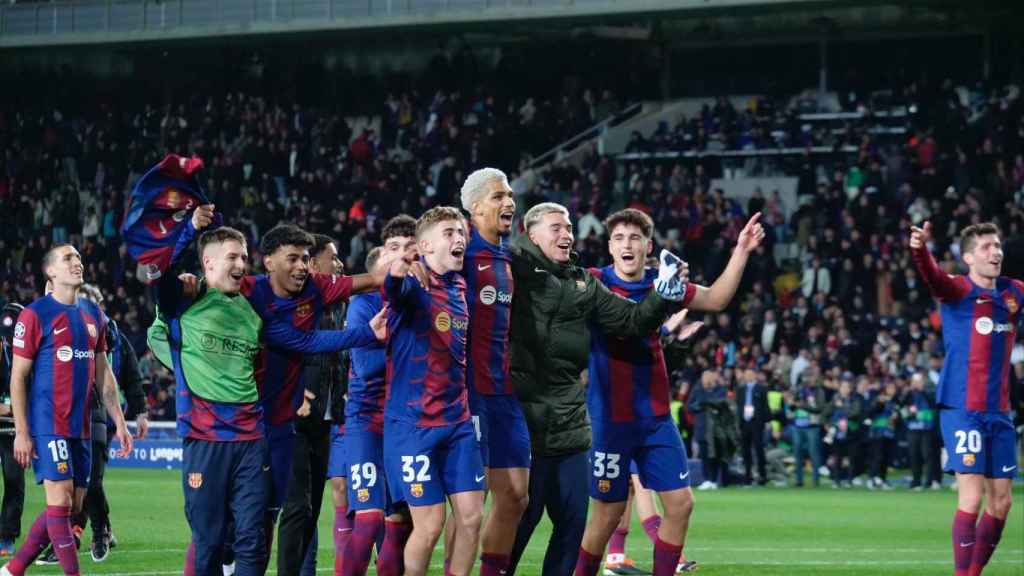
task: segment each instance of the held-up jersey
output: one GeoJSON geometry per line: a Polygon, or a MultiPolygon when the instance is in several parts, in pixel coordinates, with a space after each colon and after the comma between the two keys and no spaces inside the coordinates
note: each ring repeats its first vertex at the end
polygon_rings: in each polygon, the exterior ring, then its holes
{"type": "MultiPolygon", "coordinates": [[[[326,307],[348,299],[352,285],[352,277],[344,275],[326,275],[311,272],[301,292],[295,298],[281,298],[273,294],[268,275],[248,276],[243,279],[242,291],[256,312],[268,324],[281,322],[303,332],[313,331],[319,326],[322,315],[326,307]]],[[[285,350],[278,347],[268,346],[257,361],[256,377],[267,423],[272,426],[292,422],[302,402],[304,389],[304,374],[303,353],[285,350]]]]}
{"type": "Polygon", "coordinates": [[[388,309],[387,388],[385,416],[422,427],[438,427],[463,422],[469,418],[466,381],[466,336],[469,323],[465,298],[465,281],[456,271],[443,275],[431,274],[429,288],[425,289],[411,276],[403,278],[388,277],[385,286],[388,309]]]}
{"type": "Polygon", "coordinates": [[[930,253],[924,248],[912,251],[915,263],[932,295],[940,301],[944,343],[946,355],[941,373],[937,395],[938,402],[942,407],[982,412],[1005,412],[1009,410],[1009,361],[1021,317],[1020,309],[1024,299],[1024,282],[1004,277],[998,277],[994,289],[980,288],[966,276],[950,276],[941,270],[930,253]]]}
{"type": "MultiPolygon", "coordinates": [[[[386,369],[386,348],[384,343],[376,342],[366,346],[351,349],[349,354],[350,358],[349,385],[346,407],[346,422],[355,418],[369,419],[374,430],[383,433],[383,415],[386,392],[385,379],[386,369]]],[[[351,299],[346,316],[346,326],[366,325],[382,308],[383,298],[379,292],[356,295],[351,299]]]]}
{"type": "MultiPolygon", "coordinates": [[[[669,380],[659,335],[656,331],[643,338],[624,338],[606,334],[598,327],[592,327],[589,364],[588,409],[591,418],[596,422],[626,423],[666,416],[669,412],[669,380]]],[[[600,269],[594,268],[588,270],[613,292],[636,303],[643,300],[651,289],[657,276],[657,269],[646,269],[643,280],[636,282],[621,280],[610,265],[600,269]]],[[[692,286],[687,286],[683,306],[689,305],[697,291],[692,286]]]]}
{"type": "Polygon", "coordinates": [[[92,395],[96,375],[95,356],[107,352],[106,332],[108,320],[94,303],[80,299],[73,305],[64,305],[48,295],[35,301],[21,312],[14,330],[13,354],[33,361],[31,386],[29,393],[29,428],[32,436],[51,435],[73,438],[89,438],[92,395]]]}
{"type": "Polygon", "coordinates": [[[466,282],[466,299],[468,303],[470,320],[467,383],[471,393],[487,395],[504,395],[512,393],[509,377],[510,348],[509,343],[511,308],[514,287],[511,269],[511,256],[504,238],[500,245],[493,245],[482,237],[475,228],[471,228],[469,241],[465,254],[463,274],[466,282]]]}

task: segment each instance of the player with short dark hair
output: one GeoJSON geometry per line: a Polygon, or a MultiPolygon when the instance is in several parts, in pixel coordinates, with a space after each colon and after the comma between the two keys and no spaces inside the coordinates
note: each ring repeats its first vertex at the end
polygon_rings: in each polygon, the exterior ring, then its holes
{"type": "Polygon", "coordinates": [[[43,484],[46,494],[46,511],[36,519],[25,541],[12,560],[0,570],[0,575],[20,576],[50,542],[65,574],[79,575],[78,559],[70,521],[72,514],[80,512],[88,484],[91,467],[90,406],[95,381],[101,382],[103,403],[114,422],[123,457],[132,450],[132,437],[127,430],[117,395],[116,384],[105,355],[107,348],[107,319],[96,305],[78,297],[78,289],[83,283],[83,263],[79,253],[71,244],[57,244],[43,256],[43,272],[53,289],[51,293],[35,301],[20,314],[14,329],[11,392],[15,428],[14,457],[24,468],[33,463],[37,483],[43,484]]]}
{"type": "MultiPolygon", "coordinates": [[[[634,464],[642,485],[658,493],[665,511],[654,537],[654,576],[670,576],[675,573],[682,553],[693,505],[687,455],[677,428],[669,412],[669,379],[659,334],[628,338],[606,333],[596,327],[591,332],[587,405],[593,428],[593,443],[590,451],[592,511],[584,534],[575,571],[576,576],[593,576],[598,571],[601,557],[625,510],[630,486],[630,471],[634,464]]],[[[640,303],[653,288],[659,270],[644,267],[652,248],[653,222],[647,214],[635,209],[624,209],[609,216],[606,222],[612,265],[589,271],[613,292],[626,299],[640,303]]],[[[760,242],[764,234],[755,215],[741,232],[733,258],[723,275],[724,281],[709,288],[687,283],[681,305],[698,310],[717,309],[711,303],[726,305],[737,288],[748,255],[760,242]]]]}
{"type": "MultiPolygon", "coordinates": [[[[367,571],[373,546],[383,529],[384,535],[377,558],[377,574],[383,576],[400,576],[404,572],[403,551],[411,529],[407,512],[396,510],[393,497],[398,495],[389,493],[384,464],[384,409],[386,389],[386,346],[381,342],[350,350],[349,390],[344,430],[335,430],[330,470],[338,513],[342,512],[339,502],[347,502],[346,518],[336,517],[335,527],[336,545],[335,573],[345,576],[362,575],[367,571]],[[344,529],[347,523],[349,536],[346,540],[344,529]]],[[[400,259],[410,265],[416,258],[416,220],[404,214],[393,217],[382,229],[383,246],[373,248],[366,257],[366,269],[386,271],[393,260],[400,259]]],[[[347,311],[346,325],[358,325],[375,316],[383,307],[382,294],[375,292],[354,296],[347,311]]]]}
{"type": "Polygon", "coordinates": [[[462,271],[466,242],[465,223],[459,210],[452,207],[436,207],[427,211],[416,223],[417,249],[429,273],[427,287],[408,274],[409,263],[402,259],[393,261],[385,286],[388,310],[387,393],[384,415],[384,458],[389,488],[408,503],[414,526],[405,548],[405,575],[421,576],[427,573],[430,557],[443,529],[446,497],[452,504],[456,535],[450,570],[453,574],[468,575],[475,561],[483,504],[484,474],[479,445],[469,416],[466,383],[466,335],[469,324],[462,271]]]}
{"type": "Polygon", "coordinates": [[[1018,465],[1009,397],[1009,360],[1022,317],[1020,309],[1024,300],[1024,283],[1001,275],[1003,252],[999,229],[992,223],[975,224],[964,229],[960,236],[960,257],[968,268],[968,275],[950,275],[939,268],[930,251],[931,225],[927,221],[920,227],[911,227],[910,245],[914,262],[931,294],[940,301],[945,357],[937,391],[940,424],[944,443],[949,454],[945,470],[956,474],[959,497],[952,528],[955,576],[976,576],[982,572],[999,542],[1012,502],[1012,484],[1018,465]],[[983,499],[987,504],[979,522],[983,499]]]}

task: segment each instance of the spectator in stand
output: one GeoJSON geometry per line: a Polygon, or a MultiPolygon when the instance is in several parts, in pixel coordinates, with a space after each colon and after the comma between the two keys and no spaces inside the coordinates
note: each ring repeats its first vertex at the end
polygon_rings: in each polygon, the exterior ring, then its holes
{"type": "Polygon", "coordinates": [[[728,389],[723,383],[722,374],[713,370],[706,370],[701,376],[700,387],[695,388],[688,401],[688,411],[696,415],[694,435],[698,445],[698,454],[702,462],[704,482],[698,486],[698,490],[713,490],[728,483],[728,469],[723,464],[723,459],[719,453],[720,447],[716,446],[713,426],[714,412],[728,410],[728,389]]]}
{"type": "Polygon", "coordinates": [[[853,375],[847,372],[842,375],[839,390],[823,411],[823,418],[828,424],[827,439],[831,440],[833,455],[832,479],[835,487],[851,487],[854,457],[854,449],[859,439],[858,432],[861,424],[862,408],[860,400],[853,390],[853,375]]]}
{"type": "Polygon", "coordinates": [[[887,482],[887,472],[894,454],[897,423],[899,419],[898,394],[898,386],[896,380],[889,380],[884,385],[879,393],[874,398],[868,409],[868,415],[871,421],[869,434],[871,441],[871,477],[868,485],[869,489],[879,488],[885,490],[891,490],[892,486],[887,482]]]}
{"type": "Polygon", "coordinates": [[[933,474],[934,465],[933,461],[938,458],[932,438],[936,424],[936,402],[934,389],[929,390],[926,386],[926,376],[921,372],[916,372],[911,376],[910,387],[904,390],[901,401],[903,418],[906,422],[912,477],[910,488],[919,491],[926,487],[939,487],[938,479],[933,474]]]}
{"type": "Polygon", "coordinates": [[[793,448],[795,460],[795,486],[800,487],[804,486],[804,460],[808,455],[811,461],[813,486],[817,487],[820,483],[820,469],[823,462],[821,449],[821,414],[825,404],[825,394],[816,367],[804,371],[799,377],[800,385],[795,392],[791,393],[786,403],[791,412],[790,419],[793,425],[793,448]]]}

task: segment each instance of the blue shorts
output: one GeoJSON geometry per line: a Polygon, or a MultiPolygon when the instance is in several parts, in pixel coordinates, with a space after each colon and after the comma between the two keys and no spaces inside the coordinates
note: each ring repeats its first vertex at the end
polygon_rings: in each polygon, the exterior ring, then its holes
{"type": "Polygon", "coordinates": [[[627,500],[630,484],[630,473],[633,469],[633,464],[642,484],[645,488],[660,492],[690,487],[687,455],[677,428],[671,417],[666,417],[623,424],[595,423],[593,429],[593,445],[589,453],[590,467],[590,494],[593,499],[608,502],[620,502],[627,500]]]}
{"type": "Polygon", "coordinates": [[[505,468],[529,468],[531,464],[531,447],[528,427],[519,402],[513,395],[488,395],[481,396],[484,408],[480,416],[474,415],[474,423],[478,428],[478,432],[481,442],[481,451],[485,467],[500,469],[505,468]]]}
{"type": "Polygon", "coordinates": [[[348,508],[350,512],[365,510],[381,510],[390,511],[390,503],[384,466],[384,437],[382,431],[375,431],[371,421],[367,419],[349,419],[346,423],[343,445],[346,464],[348,468],[347,479],[348,508]]]}
{"type": "Polygon", "coordinates": [[[472,422],[468,420],[460,423],[436,427],[421,427],[391,418],[386,418],[384,428],[384,457],[388,487],[397,500],[399,496],[410,506],[426,506],[443,503],[446,495],[462,492],[485,489],[485,476],[478,443],[472,422]]]}
{"type": "Polygon", "coordinates": [[[471,420],[479,447],[482,463],[485,468],[490,468],[490,433],[487,416],[487,404],[486,397],[472,389],[472,386],[468,392],[468,401],[471,420]]]}
{"type": "MultiPolygon", "coordinates": [[[[331,429],[330,440],[330,446],[329,461],[326,474],[327,478],[347,477],[347,462],[345,440],[345,433],[339,432],[336,426],[331,429]]],[[[348,429],[346,425],[346,433],[348,429]]]]}
{"type": "Polygon", "coordinates": [[[944,409],[939,412],[943,441],[948,454],[945,470],[952,473],[977,474],[990,478],[1014,478],[1017,474],[1017,458],[1014,428],[1009,413],[989,412],[976,412],[959,409],[944,409]]]}
{"type": "Polygon", "coordinates": [[[73,486],[87,488],[90,480],[91,466],[91,439],[67,438],[62,436],[48,435],[41,435],[32,438],[38,458],[32,460],[37,484],[42,484],[44,480],[55,481],[73,480],[73,486]]]}
{"type": "Polygon", "coordinates": [[[273,425],[268,425],[266,429],[266,443],[270,468],[271,482],[268,500],[268,510],[275,511],[281,509],[287,494],[288,484],[292,475],[292,469],[294,457],[295,431],[293,423],[289,422],[285,424],[273,425]]]}

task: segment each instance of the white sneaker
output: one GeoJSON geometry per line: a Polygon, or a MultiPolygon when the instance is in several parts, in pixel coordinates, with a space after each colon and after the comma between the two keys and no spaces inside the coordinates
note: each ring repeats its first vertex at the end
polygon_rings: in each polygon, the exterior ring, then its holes
{"type": "Polygon", "coordinates": [[[942,486],[942,484],[941,483],[937,481],[933,481],[930,486],[931,490],[941,490],[942,486]]]}
{"type": "Polygon", "coordinates": [[[709,480],[705,480],[704,482],[697,487],[697,489],[703,491],[716,489],[717,485],[709,480]]]}
{"type": "Polygon", "coordinates": [[[6,564],[1,567],[0,568],[0,576],[13,576],[12,574],[8,569],[6,564]]]}
{"type": "Polygon", "coordinates": [[[852,482],[851,482],[853,486],[861,487],[865,485],[865,483],[863,479],[859,476],[854,478],[853,478],[852,482]]]}
{"type": "Polygon", "coordinates": [[[233,561],[231,564],[222,566],[223,576],[234,576],[235,572],[235,564],[233,561]]]}

